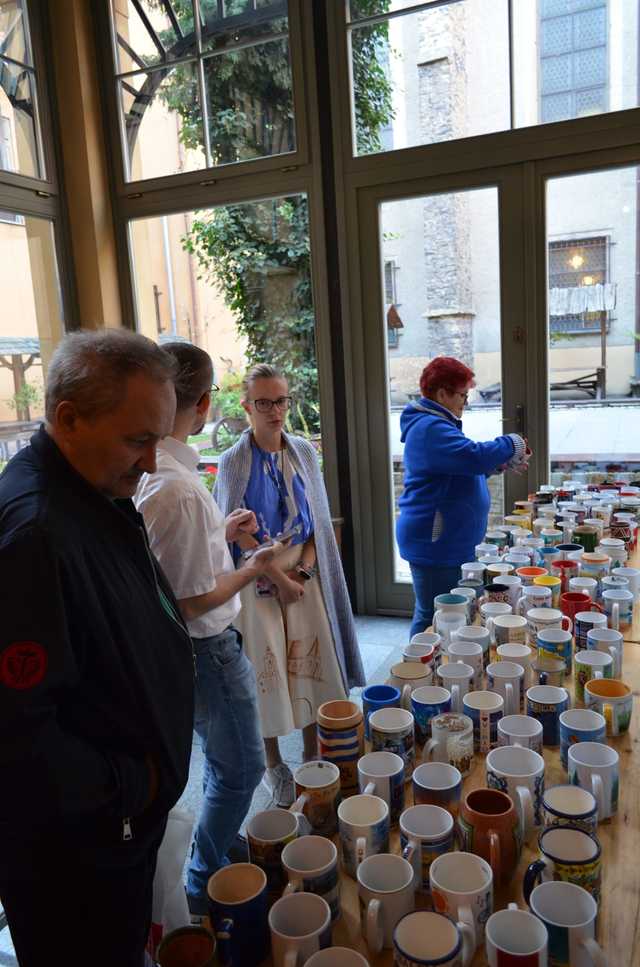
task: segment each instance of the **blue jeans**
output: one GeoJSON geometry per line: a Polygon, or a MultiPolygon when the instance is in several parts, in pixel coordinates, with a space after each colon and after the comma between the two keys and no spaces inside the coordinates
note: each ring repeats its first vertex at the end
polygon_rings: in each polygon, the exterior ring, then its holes
{"type": "Polygon", "coordinates": [[[187,876],[187,891],[191,913],[207,913],[206,888],[209,877],[228,861],[225,854],[233,842],[250,806],[254,790],[261,781],[265,768],[265,754],[258,714],[256,677],[253,666],[242,649],[242,636],[231,626],[219,635],[193,641],[196,663],[195,705],[194,728],[200,739],[205,759],[203,779],[204,800],[195,835],[194,849],[187,876]]]}
{"type": "Polygon", "coordinates": [[[461,575],[460,566],[424,566],[410,563],[415,599],[414,613],[410,632],[411,636],[423,631],[432,624],[434,609],[433,603],[434,597],[440,594],[449,592],[452,588],[456,587],[461,575]]]}

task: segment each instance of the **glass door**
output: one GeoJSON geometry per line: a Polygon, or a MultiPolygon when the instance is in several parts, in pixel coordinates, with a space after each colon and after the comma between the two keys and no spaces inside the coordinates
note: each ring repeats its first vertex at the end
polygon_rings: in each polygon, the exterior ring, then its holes
{"type": "Polygon", "coordinates": [[[627,479],[640,473],[640,434],[637,429],[640,412],[640,210],[640,166],[630,166],[551,177],[546,184],[547,303],[548,325],[549,450],[551,483],[570,478],[586,483],[600,483],[608,479],[627,479]]]}
{"type": "MultiPolygon", "coordinates": [[[[505,175],[492,183],[446,190],[426,191],[408,197],[371,199],[371,209],[360,225],[366,238],[369,223],[375,234],[375,254],[363,269],[365,278],[376,278],[377,284],[364,287],[367,357],[366,374],[371,480],[375,526],[375,594],[377,611],[410,612],[413,600],[409,563],[401,558],[395,539],[395,526],[404,476],[401,418],[406,406],[420,399],[420,376],[425,366],[436,356],[453,356],[474,371],[476,381],[463,413],[463,432],[475,441],[490,440],[504,432],[523,430],[526,375],[522,359],[523,295],[520,245],[505,242],[502,211],[507,196],[514,196],[507,232],[516,232],[520,202],[512,179],[505,175]],[[374,369],[374,353],[381,352],[380,366],[374,369]],[[505,354],[505,338],[510,350],[505,354]]],[[[491,501],[488,525],[502,523],[507,499],[510,504],[517,495],[501,473],[488,478],[491,501]]],[[[524,478],[519,488],[526,493],[527,484],[524,478]]]]}

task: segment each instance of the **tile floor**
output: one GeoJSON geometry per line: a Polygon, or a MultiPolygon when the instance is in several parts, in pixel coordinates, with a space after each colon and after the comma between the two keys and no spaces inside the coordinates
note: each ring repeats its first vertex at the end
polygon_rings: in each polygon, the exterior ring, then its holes
{"type": "MultiPolygon", "coordinates": [[[[401,659],[401,648],[409,639],[410,620],[406,619],[383,617],[355,617],[367,684],[385,682],[390,665],[401,659]]],[[[202,754],[198,744],[194,742],[192,753],[189,781],[179,802],[179,807],[192,813],[194,817],[198,816],[202,794],[202,754]]],[[[302,762],[302,746],[300,733],[296,732],[281,741],[282,757],[293,767],[302,762]]],[[[0,931],[0,967],[18,967],[8,928],[0,931]]],[[[259,786],[254,795],[250,810],[247,818],[269,805],[269,794],[264,786],[259,786]]],[[[359,699],[361,688],[352,689],[352,697],[359,699]]]]}

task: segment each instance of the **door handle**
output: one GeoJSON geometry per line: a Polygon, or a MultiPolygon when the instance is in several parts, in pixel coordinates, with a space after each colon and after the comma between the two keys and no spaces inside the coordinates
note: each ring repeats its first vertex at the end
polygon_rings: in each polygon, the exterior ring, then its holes
{"type": "Polygon", "coordinates": [[[521,403],[517,403],[515,406],[515,416],[511,417],[503,417],[503,425],[506,424],[511,423],[515,424],[515,432],[524,438],[525,434],[525,406],[521,403]]]}

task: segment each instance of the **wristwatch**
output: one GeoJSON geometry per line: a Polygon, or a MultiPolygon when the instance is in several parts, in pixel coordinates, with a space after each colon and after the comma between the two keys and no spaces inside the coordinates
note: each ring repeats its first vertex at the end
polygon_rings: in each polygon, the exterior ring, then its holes
{"type": "Polygon", "coordinates": [[[306,581],[311,580],[315,576],[316,572],[316,568],[312,566],[306,566],[301,563],[296,564],[296,572],[306,581]]]}
{"type": "Polygon", "coordinates": [[[240,556],[242,560],[246,561],[250,559],[255,553],[259,545],[258,546],[242,551],[240,556]]]}

